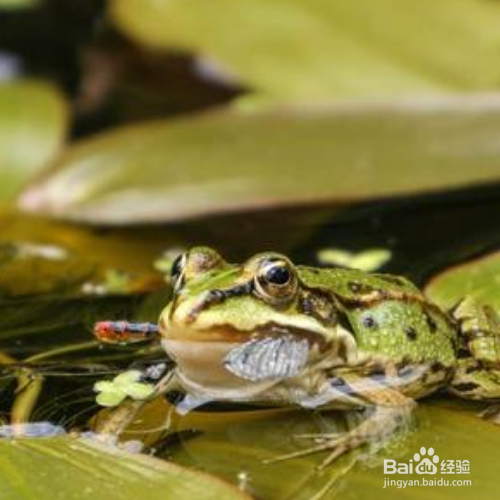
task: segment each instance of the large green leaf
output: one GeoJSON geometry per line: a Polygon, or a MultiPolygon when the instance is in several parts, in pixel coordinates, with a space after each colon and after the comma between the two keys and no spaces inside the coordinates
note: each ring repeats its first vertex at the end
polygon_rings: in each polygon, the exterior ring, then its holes
{"type": "Polygon", "coordinates": [[[163,285],[163,278],[153,270],[153,262],[163,250],[179,240],[172,233],[146,229],[128,230],[120,229],[104,232],[98,232],[87,227],[81,227],[6,211],[0,213],[0,295],[3,299],[48,294],[59,297],[71,295],[114,293],[131,293],[155,290],[163,285]]]}
{"type": "MultiPolygon", "coordinates": [[[[495,491],[496,450],[500,444],[500,433],[494,425],[477,417],[478,406],[455,400],[442,401],[420,401],[415,417],[415,424],[407,434],[396,435],[393,440],[377,452],[376,447],[348,454],[320,473],[314,468],[326,457],[324,453],[268,464],[264,460],[315,444],[298,436],[312,433],[345,432],[349,417],[356,421],[355,412],[309,412],[303,411],[199,412],[170,420],[171,430],[177,430],[176,439],[168,440],[169,446],[161,447],[166,455],[181,464],[198,468],[237,483],[259,498],[278,500],[328,500],[334,498],[357,500],[367,498],[367,490],[373,499],[387,499],[391,494],[397,498],[420,499],[424,498],[473,500],[479,497],[489,498],[490,491],[495,491]],[[399,462],[408,462],[422,446],[433,447],[441,460],[469,460],[471,467],[470,475],[442,475],[439,468],[437,479],[471,479],[472,487],[417,487],[398,490],[394,486],[384,489],[384,478],[400,480],[423,479],[418,475],[403,475],[389,476],[383,473],[383,458],[395,459],[399,462]]],[[[141,415],[127,438],[139,438],[141,425],[146,438],[164,422],[165,415],[148,420],[141,415]]],[[[168,408],[162,410],[169,415],[168,408]]]]}
{"type": "Polygon", "coordinates": [[[80,440],[63,437],[54,438],[22,439],[0,441],[0,499],[5,500],[60,500],[80,500],[87,497],[96,500],[127,500],[139,498],[146,500],[193,500],[197,499],[232,500],[249,500],[249,497],[237,489],[216,478],[143,455],[133,455],[80,440]]]}
{"type": "Polygon", "coordinates": [[[500,252],[495,252],[491,254],[451,268],[433,278],[426,289],[426,294],[432,299],[444,307],[450,308],[466,296],[474,297],[478,302],[492,306],[500,312],[500,252]]]}
{"type": "Polygon", "coordinates": [[[66,133],[68,121],[68,112],[66,104],[61,94],[53,87],[44,83],[32,81],[25,81],[20,83],[0,84],[0,172],[1,177],[0,190],[0,200],[10,199],[16,194],[25,180],[42,167],[58,153],[66,133]]]}
{"type": "Polygon", "coordinates": [[[250,114],[224,112],[128,127],[79,144],[68,151],[39,182],[23,193],[21,207],[66,218],[103,223],[127,223],[145,221],[173,221],[203,214],[266,206],[330,200],[341,203],[448,188],[500,179],[500,101],[496,98],[475,98],[414,103],[406,106],[334,106],[327,110],[303,108],[286,109],[250,114]]]}
{"type": "Polygon", "coordinates": [[[478,0],[422,0],[415,2],[388,0],[307,0],[237,0],[114,0],[112,6],[116,21],[126,33],[149,45],[186,49],[214,61],[222,70],[245,85],[262,92],[272,100],[318,100],[350,96],[389,96],[427,92],[497,88],[500,80],[500,67],[498,61],[500,6],[498,2],[478,0]]]}

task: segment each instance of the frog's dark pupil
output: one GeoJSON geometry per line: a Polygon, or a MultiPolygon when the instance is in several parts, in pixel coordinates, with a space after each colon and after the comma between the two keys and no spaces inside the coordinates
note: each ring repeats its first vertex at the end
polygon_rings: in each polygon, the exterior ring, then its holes
{"type": "Polygon", "coordinates": [[[265,274],[265,279],[270,283],[277,285],[284,285],[288,283],[290,279],[290,274],[289,270],[285,267],[281,265],[275,265],[268,268],[265,274]]]}
{"type": "Polygon", "coordinates": [[[181,254],[173,261],[171,269],[171,275],[174,280],[182,273],[182,267],[183,255],[181,254]]]}

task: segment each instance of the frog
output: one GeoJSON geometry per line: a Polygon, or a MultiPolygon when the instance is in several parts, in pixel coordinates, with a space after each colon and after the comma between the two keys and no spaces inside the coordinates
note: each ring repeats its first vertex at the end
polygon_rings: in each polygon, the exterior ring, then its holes
{"type": "Polygon", "coordinates": [[[408,278],[389,274],[371,273],[342,266],[322,267],[296,265],[285,255],[270,251],[260,253],[239,264],[228,263],[215,249],[199,246],[186,251],[174,261],[171,272],[172,298],[161,313],[157,323],[100,322],[93,331],[101,342],[120,343],[157,338],[175,367],[168,378],[184,391],[184,412],[209,402],[228,402],[300,407],[317,411],[341,410],[361,412],[365,416],[357,426],[345,433],[315,435],[313,445],[279,458],[291,458],[315,452],[327,451],[322,468],[342,455],[371,441],[383,441],[413,414],[417,401],[438,391],[444,391],[464,399],[495,403],[500,401],[500,320],[493,309],[466,297],[448,311],[431,302],[408,278]]]}

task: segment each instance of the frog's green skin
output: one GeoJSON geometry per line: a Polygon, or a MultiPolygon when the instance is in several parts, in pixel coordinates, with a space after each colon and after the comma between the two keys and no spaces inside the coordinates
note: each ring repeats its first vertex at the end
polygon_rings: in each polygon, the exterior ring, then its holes
{"type": "Polygon", "coordinates": [[[331,459],[372,437],[391,430],[393,417],[413,406],[413,401],[442,388],[469,399],[500,400],[500,329],[492,312],[465,300],[454,312],[448,313],[428,301],[414,285],[404,278],[343,268],[318,268],[295,266],[284,256],[273,253],[258,254],[241,265],[228,264],[211,248],[199,247],[188,251],[174,266],[175,289],[172,301],[161,314],[159,325],[165,350],[176,362],[176,376],[193,401],[227,400],[270,402],[277,404],[295,404],[307,407],[378,408],[366,422],[344,437],[326,440],[317,449],[334,449],[331,459]],[[282,284],[276,284],[276,272],[282,284]]]}
{"type": "MultiPolygon", "coordinates": [[[[414,400],[447,386],[454,392],[469,399],[495,399],[500,397],[500,385],[495,384],[492,391],[492,381],[472,355],[465,350],[465,362],[457,359],[464,355],[465,335],[460,331],[461,321],[429,302],[413,284],[404,278],[388,275],[372,274],[345,268],[315,268],[292,265],[286,257],[272,253],[259,254],[242,265],[227,264],[214,250],[202,247],[193,249],[184,256],[172,301],[162,313],[160,323],[165,348],[177,362],[179,376],[188,391],[205,399],[271,400],[312,406],[351,403],[343,394],[350,391],[357,405],[366,398],[347,387],[340,386],[340,379],[347,377],[371,381],[384,388],[389,388],[414,400]],[[280,337],[295,341],[306,340],[309,350],[308,361],[300,372],[286,378],[265,373],[236,374],[227,369],[227,357],[230,350],[249,342],[255,345],[263,339],[280,337]],[[294,283],[284,286],[276,298],[259,284],[263,267],[269,267],[269,262],[288,267],[294,283]],[[468,365],[469,372],[463,381],[455,375],[462,365],[468,365]],[[342,394],[331,393],[332,379],[342,394]]],[[[469,333],[478,327],[470,325],[469,333]]]]}

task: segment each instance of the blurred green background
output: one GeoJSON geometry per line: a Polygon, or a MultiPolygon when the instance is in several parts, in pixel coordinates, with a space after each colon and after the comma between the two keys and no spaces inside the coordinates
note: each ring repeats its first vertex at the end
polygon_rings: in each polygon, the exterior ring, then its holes
{"type": "Polygon", "coordinates": [[[321,256],[383,248],[391,258],[381,269],[410,277],[444,308],[468,293],[500,310],[500,1],[491,0],[0,0],[0,435],[23,434],[23,438],[0,440],[0,496],[3,500],[59,498],[130,499],[256,498],[260,499],[379,498],[494,498],[499,436],[494,420],[476,418],[482,405],[463,405],[441,395],[421,405],[413,430],[379,454],[351,454],[320,475],[315,469],[319,456],[264,467],[261,459],[297,448],[294,434],[345,428],[350,418],[312,412],[228,409],[195,413],[179,419],[165,400],[151,403],[132,425],[127,439],[146,443],[145,454],[135,455],[76,437],[93,430],[106,413],[95,405],[94,382],[129,368],[165,359],[159,348],[100,349],[89,334],[94,320],[124,318],[153,321],[170,296],[165,262],[192,244],[210,244],[235,261],[267,248],[288,253],[295,261],[324,266],[321,256]],[[472,460],[472,487],[383,489],[382,457],[410,458],[419,447],[432,445],[443,458],[472,460]],[[35,422],[45,425],[13,431],[10,426],[35,422]]]}

